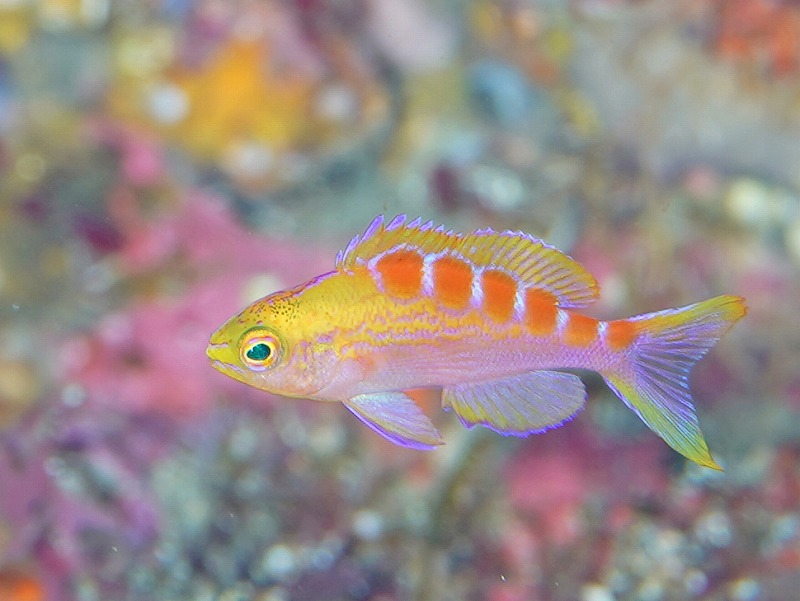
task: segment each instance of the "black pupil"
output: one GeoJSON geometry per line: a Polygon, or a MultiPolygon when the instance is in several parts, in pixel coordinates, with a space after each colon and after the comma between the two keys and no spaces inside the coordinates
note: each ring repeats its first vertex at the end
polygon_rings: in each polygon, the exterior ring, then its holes
{"type": "Polygon", "coordinates": [[[262,361],[268,358],[271,353],[271,351],[268,345],[264,343],[260,343],[255,345],[247,351],[246,355],[248,359],[255,361],[262,361]]]}

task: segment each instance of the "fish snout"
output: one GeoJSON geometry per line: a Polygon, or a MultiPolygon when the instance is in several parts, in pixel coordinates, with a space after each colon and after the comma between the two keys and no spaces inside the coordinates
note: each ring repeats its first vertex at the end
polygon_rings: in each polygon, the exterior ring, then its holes
{"type": "Polygon", "coordinates": [[[235,379],[243,381],[246,372],[243,368],[236,364],[235,353],[228,342],[214,342],[213,336],[206,349],[206,354],[210,361],[213,368],[235,379]]]}
{"type": "Polygon", "coordinates": [[[218,361],[222,359],[224,355],[228,352],[229,348],[229,343],[225,342],[215,342],[213,336],[206,349],[206,356],[213,361],[218,361]]]}

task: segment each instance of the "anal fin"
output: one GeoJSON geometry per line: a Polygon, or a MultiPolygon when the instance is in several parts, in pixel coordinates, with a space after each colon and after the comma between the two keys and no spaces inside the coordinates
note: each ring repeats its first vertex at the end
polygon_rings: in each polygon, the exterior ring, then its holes
{"type": "Polygon", "coordinates": [[[470,427],[479,424],[506,435],[525,436],[559,426],[571,418],[583,408],[585,401],[585,390],[580,378],[572,374],[552,371],[534,371],[504,379],[472,384],[465,384],[443,389],[442,398],[444,409],[452,408],[465,426],[470,427]]]}
{"type": "Polygon", "coordinates": [[[418,449],[428,450],[444,444],[439,433],[429,419],[413,401],[410,397],[401,392],[383,392],[359,395],[343,402],[346,407],[365,424],[389,440],[398,445],[418,449]]]}

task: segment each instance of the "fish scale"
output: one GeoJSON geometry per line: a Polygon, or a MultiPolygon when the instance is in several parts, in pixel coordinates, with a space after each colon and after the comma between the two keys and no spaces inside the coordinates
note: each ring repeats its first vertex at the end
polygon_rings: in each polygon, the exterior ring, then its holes
{"type": "Polygon", "coordinates": [[[399,215],[387,223],[380,215],[337,256],[334,270],[295,287],[260,299],[226,322],[212,335],[207,353],[216,369],[246,384],[284,396],[341,402],[360,420],[396,444],[419,449],[432,449],[444,442],[431,421],[405,392],[417,388],[441,388],[443,407],[452,410],[466,427],[481,425],[505,435],[525,436],[563,425],[585,406],[585,389],[579,377],[559,370],[575,368],[597,370],[620,399],[673,448],[697,463],[718,469],[700,429],[688,384],[690,369],[747,310],[741,297],[721,296],[680,308],[604,322],[577,312],[596,300],[600,291],[593,276],[569,256],[526,233],[481,229],[466,235],[399,215]]]}

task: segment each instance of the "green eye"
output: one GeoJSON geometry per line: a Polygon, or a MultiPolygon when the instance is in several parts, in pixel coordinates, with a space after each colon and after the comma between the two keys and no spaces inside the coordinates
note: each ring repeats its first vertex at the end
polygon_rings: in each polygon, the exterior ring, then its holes
{"type": "Polygon", "coordinates": [[[278,360],[281,353],[281,348],[279,339],[273,335],[270,331],[259,328],[248,332],[244,335],[240,344],[240,357],[243,364],[250,369],[254,371],[262,371],[268,369],[278,360]]]}
{"type": "Polygon", "coordinates": [[[265,343],[258,343],[250,348],[246,353],[247,358],[253,361],[263,361],[269,357],[272,352],[269,346],[265,343]]]}

